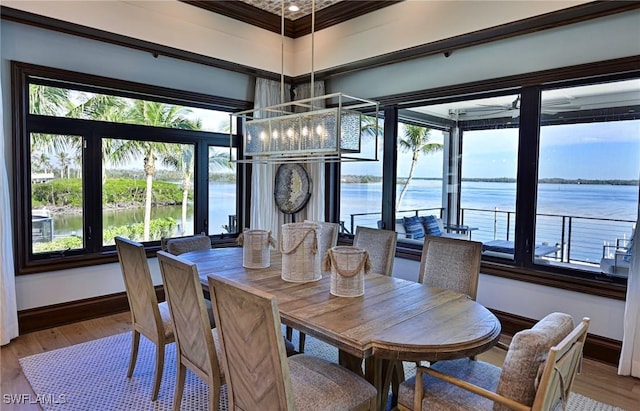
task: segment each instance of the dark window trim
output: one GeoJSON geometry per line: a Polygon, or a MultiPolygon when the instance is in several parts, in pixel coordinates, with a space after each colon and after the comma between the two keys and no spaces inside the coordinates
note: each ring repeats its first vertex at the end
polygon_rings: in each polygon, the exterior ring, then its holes
{"type": "MultiPolygon", "coordinates": [[[[199,204],[194,215],[194,232],[206,231],[208,214],[207,178],[198,178],[201,174],[208,175],[208,150],[210,146],[229,147],[229,135],[224,133],[161,128],[138,125],[29,114],[28,109],[28,83],[42,84],[162,102],[229,112],[245,110],[253,105],[248,102],[176,90],[69,71],[12,61],[11,66],[14,161],[15,166],[14,183],[14,226],[16,275],[21,275],[109,263],[117,261],[115,247],[101,245],[100,239],[86,241],[86,249],[79,251],[71,251],[66,255],[55,253],[34,256],[31,252],[30,196],[31,190],[28,168],[20,165],[30,164],[29,134],[33,132],[66,134],[81,136],[87,143],[85,154],[85,163],[99,164],[101,160],[100,141],[101,137],[148,139],[151,134],[154,140],[193,144],[200,161],[194,177],[199,204]]],[[[98,190],[83,193],[85,227],[93,226],[95,232],[101,232],[101,213],[93,216],[87,211],[101,206],[98,190]]],[[[100,187],[98,173],[92,172],[85,165],[83,169],[84,185],[100,187]]],[[[243,222],[242,210],[247,190],[239,186],[236,211],[239,227],[243,222]]],[[[210,235],[215,244],[226,247],[238,234],[210,235]]],[[[159,241],[152,241],[147,244],[147,251],[151,256],[159,247],[159,241]]],[[[238,182],[243,174],[243,167],[238,167],[238,182]]],[[[239,139],[235,138],[232,144],[237,144],[239,139]]]]}
{"type": "MultiPolygon", "coordinates": [[[[369,58],[316,72],[315,77],[317,81],[333,77],[406,61],[437,54],[454,52],[459,49],[514,37],[611,15],[640,9],[640,1],[594,1],[565,9],[437,41],[369,58]]],[[[160,55],[240,73],[280,81],[280,74],[239,64],[138,39],[31,13],[5,6],[0,6],[0,18],[24,24],[130,48],[150,53],[155,57],[160,55]]],[[[293,77],[285,76],[285,82],[290,83],[308,82],[309,74],[293,77]]],[[[252,24],[245,15],[233,12],[232,17],[252,24]]],[[[367,2],[368,3],[393,3],[389,1],[367,2]]],[[[219,14],[229,15],[218,10],[219,14]]],[[[341,19],[338,15],[333,19],[341,19]]]]}
{"type": "MultiPolygon", "coordinates": [[[[395,95],[379,97],[375,99],[385,102],[385,106],[397,106],[403,114],[405,108],[514,93],[521,93],[532,101],[538,102],[540,91],[554,88],[576,86],[597,82],[614,81],[640,77],[640,56],[623,58],[550,70],[456,85],[395,95]]],[[[578,270],[556,267],[540,266],[528,261],[526,253],[527,232],[532,232],[533,221],[531,216],[535,211],[535,206],[526,212],[524,218],[532,221],[520,222],[519,231],[516,241],[519,241],[524,255],[515,255],[518,266],[499,259],[484,258],[482,262],[481,273],[504,278],[620,300],[626,300],[626,284],[617,280],[594,274],[590,279],[578,270]]],[[[532,146],[532,135],[528,135],[522,128],[532,129],[526,124],[534,124],[536,136],[539,129],[541,115],[538,110],[533,112],[522,112],[519,121],[520,132],[525,133],[522,137],[527,143],[528,150],[534,148],[532,158],[525,158],[518,160],[524,162],[537,161],[537,143],[532,146]]],[[[420,247],[399,241],[395,256],[420,262],[421,254],[420,247]]],[[[525,198],[523,194],[535,189],[538,174],[531,172],[522,185],[519,183],[520,202],[531,202],[531,197],[525,198]]],[[[542,116],[542,125],[562,123],[559,119],[542,116]]],[[[389,193],[383,192],[382,204],[389,203],[389,193]]],[[[411,118],[417,122],[428,120],[415,115],[411,118]]],[[[625,117],[637,119],[637,113],[625,117]]],[[[385,145],[385,160],[388,150],[385,145]]],[[[397,167],[395,158],[392,167],[397,167]]]]}

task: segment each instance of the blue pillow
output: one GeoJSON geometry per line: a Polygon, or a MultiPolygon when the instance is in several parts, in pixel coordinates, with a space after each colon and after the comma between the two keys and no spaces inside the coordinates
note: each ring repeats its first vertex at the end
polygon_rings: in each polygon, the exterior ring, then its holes
{"type": "Polygon", "coordinates": [[[425,237],[425,233],[423,229],[423,226],[420,220],[417,216],[410,217],[403,217],[403,224],[406,232],[407,238],[414,239],[421,239],[425,237]]]}
{"type": "Polygon", "coordinates": [[[432,215],[424,216],[420,217],[420,221],[421,221],[425,231],[426,235],[437,236],[441,236],[442,234],[438,223],[438,219],[432,215]]]}

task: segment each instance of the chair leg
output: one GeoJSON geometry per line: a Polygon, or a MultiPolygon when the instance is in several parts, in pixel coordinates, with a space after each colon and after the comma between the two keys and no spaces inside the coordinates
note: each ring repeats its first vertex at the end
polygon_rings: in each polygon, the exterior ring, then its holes
{"type": "Polygon", "coordinates": [[[152,395],[152,401],[157,400],[163,373],[164,361],[165,349],[165,345],[160,342],[156,344],[156,363],[154,381],[154,385],[152,395]]]}
{"type": "MultiPolygon", "coordinates": [[[[180,362],[177,369],[176,383],[174,395],[174,399],[173,410],[176,411],[180,411],[181,404],[186,374],[186,367],[180,362]]],[[[178,362],[179,360],[179,353],[178,355],[178,362]]]]}
{"type": "Polygon", "coordinates": [[[302,332],[299,332],[299,351],[300,353],[304,353],[305,344],[306,338],[306,334],[302,332]]]}
{"type": "Polygon", "coordinates": [[[209,411],[216,411],[219,409],[220,397],[220,385],[215,383],[212,378],[210,378],[209,385],[209,391],[210,389],[209,398],[209,411]]]}
{"type": "Polygon", "coordinates": [[[286,336],[287,340],[292,341],[293,331],[293,330],[290,326],[286,326],[286,336]]]}
{"type": "Polygon", "coordinates": [[[127,373],[127,377],[131,379],[136,364],[139,345],[140,338],[140,334],[137,330],[132,330],[132,346],[130,356],[130,361],[127,373]]]}

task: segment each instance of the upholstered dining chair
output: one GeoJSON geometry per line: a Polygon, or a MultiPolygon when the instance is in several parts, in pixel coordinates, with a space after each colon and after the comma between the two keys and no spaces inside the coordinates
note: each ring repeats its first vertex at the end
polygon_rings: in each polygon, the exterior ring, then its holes
{"type": "Polygon", "coordinates": [[[227,390],[230,410],[375,410],[377,405],[377,393],[375,388],[365,380],[345,368],[316,357],[303,354],[286,357],[281,331],[280,316],[275,296],[230,281],[221,277],[209,276],[209,287],[219,332],[227,383],[227,390]]]}
{"type": "Polygon", "coordinates": [[[224,381],[224,374],[220,367],[220,361],[221,353],[219,347],[217,329],[211,328],[204,298],[203,291],[195,264],[182,260],[178,257],[160,250],[157,255],[172,320],[174,325],[178,366],[174,396],[174,410],[179,410],[182,400],[187,367],[209,385],[209,411],[218,410],[220,401],[220,389],[224,381]]]}
{"type": "Polygon", "coordinates": [[[585,318],[574,329],[572,316],[562,313],[550,313],[530,329],[521,331],[515,334],[508,349],[502,368],[485,362],[466,359],[438,362],[429,367],[419,367],[415,376],[401,384],[398,406],[400,410],[525,410],[551,410],[558,406],[565,410],[573,382],[578,369],[589,324],[589,318],[585,318]]]}
{"type": "Polygon", "coordinates": [[[197,235],[180,237],[162,238],[161,241],[161,249],[175,255],[179,255],[186,252],[211,249],[211,239],[203,233],[197,235]]]}
{"type": "Polygon", "coordinates": [[[163,373],[165,350],[165,345],[174,341],[174,328],[170,316],[169,309],[166,302],[158,303],[156,293],[154,288],[144,247],[142,244],[120,237],[115,237],[115,242],[131,314],[132,332],[132,345],[127,377],[131,378],[136,364],[140,337],[140,333],[156,345],[156,360],[152,393],[152,402],[157,399],[163,373]]]}
{"type": "Polygon", "coordinates": [[[353,246],[362,248],[368,251],[371,264],[371,272],[388,276],[392,275],[393,266],[397,241],[397,236],[395,231],[357,226],[353,242],[353,246]]]}
{"type": "MultiPolygon", "coordinates": [[[[339,223],[321,222],[309,220],[305,220],[305,222],[311,222],[319,224],[321,228],[318,234],[318,252],[323,259],[328,250],[337,245],[339,230],[339,223]]],[[[299,332],[299,345],[298,347],[299,353],[304,353],[306,338],[306,334],[302,332],[299,332]]],[[[292,327],[286,326],[286,337],[288,341],[292,341],[293,331],[292,327]]],[[[331,273],[323,273],[324,276],[331,273]]]]}
{"type": "Polygon", "coordinates": [[[467,295],[472,299],[476,299],[481,258],[482,243],[468,240],[431,236],[426,236],[423,245],[418,281],[429,286],[447,289],[467,295]]]}

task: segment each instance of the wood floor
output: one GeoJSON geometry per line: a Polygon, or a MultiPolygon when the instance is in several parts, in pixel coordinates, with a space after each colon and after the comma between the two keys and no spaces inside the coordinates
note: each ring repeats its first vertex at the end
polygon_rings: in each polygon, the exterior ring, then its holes
{"type": "MultiPolygon", "coordinates": [[[[18,406],[7,403],[5,394],[28,394],[32,400],[35,396],[18,363],[18,359],[22,357],[129,331],[130,327],[130,313],[124,313],[26,334],[19,337],[0,349],[0,363],[1,371],[0,380],[1,392],[0,407],[3,411],[14,410],[41,410],[37,404],[22,403],[18,406]]],[[[589,360],[584,360],[581,374],[577,377],[573,390],[588,397],[629,410],[637,410],[640,403],[640,379],[617,376],[615,367],[589,360]]],[[[504,359],[504,351],[495,349],[482,355],[481,359],[498,364],[504,359]]]]}

